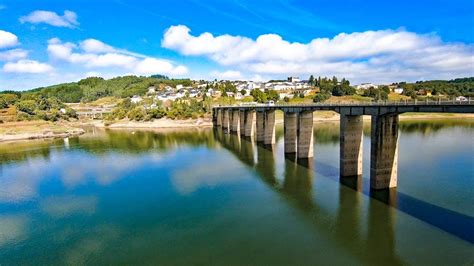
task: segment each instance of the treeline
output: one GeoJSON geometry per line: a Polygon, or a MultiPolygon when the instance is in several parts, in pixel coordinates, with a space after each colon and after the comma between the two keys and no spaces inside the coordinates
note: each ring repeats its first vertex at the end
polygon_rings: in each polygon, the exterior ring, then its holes
{"type": "Polygon", "coordinates": [[[179,84],[186,86],[191,86],[193,82],[189,79],[169,79],[168,77],[159,75],[148,77],[126,76],[113,78],[108,80],[98,77],[91,77],[83,79],[78,82],[60,84],[47,87],[43,87],[19,93],[20,95],[33,95],[42,96],[48,98],[54,97],[63,102],[69,103],[88,102],[94,101],[100,98],[108,96],[114,96],[120,98],[126,98],[135,95],[145,95],[149,87],[153,86],[157,89],[168,85],[174,87],[179,84]]]}
{"type": "Polygon", "coordinates": [[[126,98],[115,107],[110,114],[105,117],[106,121],[110,122],[127,118],[132,121],[150,121],[154,119],[158,119],[163,117],[167,117],[171,119],[182,119],[191,118],[195,119],[200,117],[204,117],[205,114],[210,112],[212,107],[212,100],[208,98],[202,101],[186,98],[176,100],[166,107],[159,101],[154,103],[150,102],[144,102],[137,104],[132,103],[130,99],[126,98]]]}
{"type": "Polygon", "coordinates": [[[469,97],[470,96],[474,96],[474,77],[470,77],[468,78],[460,78],[447,81],[443,80],[422,81],[418,81],[414,83],[407,83],[405,82],[395,83],[392,85],[397,85],[405,90],[404,91],[403,94],[408,96],[415,97],[418,92],[423,91],[427,91],[431,92],[431,95],[462,96],[461,95],[469,97]]]}
{"type": "Polygon", "coordinates": [[[28,95],[30,94],[20,95],[17,93],[6,93],[4,92],[0,94],[0,108],[8,108],[14,106],[17,111],[17,115],[16,120],[18,121],[39,119],[48,121],[67,120],[71,118],[77,118],[76,112],[72,109],[68,107],[56,97],[50,97],[48,98],[41,95],[28,95]]]}

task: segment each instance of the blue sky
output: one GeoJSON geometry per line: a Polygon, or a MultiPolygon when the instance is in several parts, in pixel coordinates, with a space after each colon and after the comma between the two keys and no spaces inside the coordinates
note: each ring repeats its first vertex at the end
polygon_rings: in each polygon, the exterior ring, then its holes
{"type": "Polygon", "coordinates": [[[353,83],[368,82],[384,83],[398,81],[412,81],[424,79],[447,79],[474,75],[474,1],[301,1],[211,1],[195,0],[173,1],[133,1],[129,0],[103,1],[4,1],[0,1],[0,89],[25,89],[62,82],[73,81],[92,75],[108,77],[127,74],[147,75],[158,72],[173,77],[188,77],[196,79],[242,79],[263,80],[296,75],[306,79],[309,74],[348,77],[353,83]]]}

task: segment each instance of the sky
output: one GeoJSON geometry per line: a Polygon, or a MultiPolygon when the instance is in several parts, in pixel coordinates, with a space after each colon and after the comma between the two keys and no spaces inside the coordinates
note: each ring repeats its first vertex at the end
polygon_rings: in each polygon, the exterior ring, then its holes
{"type": "Polygon", "coordinates": [[[23,90],[65,82],[73,82],[89,76],[100,76],[106,78],[122,75],[142,75],[163,74],[173,78],[249,80],[260,81],[297,76],[306,80],[309,75],[348,78],[353,85],[365,82],[386,83],[474,76],[474,0],[429,1],[425,0],[413,1],[326,0],[318,1],[296,0],[232,0],[228,1],[210,0],[163,0],[159,1],[127,0],[41,0],[0,0],[0,90],[23,90]]]}

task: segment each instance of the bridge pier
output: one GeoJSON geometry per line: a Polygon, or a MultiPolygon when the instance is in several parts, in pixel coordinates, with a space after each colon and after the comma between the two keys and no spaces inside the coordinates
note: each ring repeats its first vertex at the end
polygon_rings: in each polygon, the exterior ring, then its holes
{"type": "Polygon", "coordinates": [[[383,189],[397,186],[398,151],[398,138],[399,118],[398,114],[390,114],[386,115],[373,115],[371,125],[371,151],[370,174],[370,180],[371,188],[376,189],[383,189]]]}
{"type": "Polygon", "coordinates": [[[217,118],[216,123],[218,127],[222,127],[223,113],[221,109],[217,109],[217,118]]]}
{"type": "Polygon", "coordinates": [[[359,176],[362,175],[362,171],[363,133],[363,115],[347,115],[341,114],[340,117],[340,176],[343,177],[359,176]]]}
{"type": "Polygon", "coordinates": [[[264,142],[265,137],[264,126],[265,121],[265,116],[264,112],[257,111],[256,114],[256,128],[257,142],[264,142]]]}
{"type": "Polygon", "coordinates": [[[222,124],[222,128],[223,128],[225,132],[227,132],[229,128],[229,111],[230,113],[229,109],[223,109],[222,111],[223,113],[222,118],[223,116],[222,124]]]}
{"type": "Polygon", "coordinates": [[[239,121],[240,125],[240,135],[243,136],[244,136],[245,130],[245,115],[246,111],[244,110],[240,110],[239,113],[240,123],[239,121]]]}
{"type": "Polygon", "coordinates": [[[275,144],[276,139],[275,136],[275,111],[273,110],[269,110],[264,112],[264,144],[267,145],[271,145],[275,144]]]}
{"type": "Polygon", "coordinates": [[[297,150],[297,158],[311,158],[314,156],[313,151],[313,111],[304,111],[299,113],[298,119],[297,150]]]}
{"type": "Polygon", "coordinates": [[[231,132],[236,134],[239,135],[240,127],[240,111],[238,110],[232,110],[231,123],[231,132]]]}
{"type": "Polygon", "coordinates": [[[298,118],[298,114],[295,112],[285,112],[284,115],[284,150],[285,154],[296,154],[297,150],[297,140],[298,118]]]}
{"type": "Polygon", "coordinates": [[[254,128],[255,122],[254,124],[255,111],[253,110],[246,110],[244,113],[244,121],[243,125],[244,129],[242,131],[244,132],[244,136],[247,137],[253,137],[255,129],[254,128]]]}

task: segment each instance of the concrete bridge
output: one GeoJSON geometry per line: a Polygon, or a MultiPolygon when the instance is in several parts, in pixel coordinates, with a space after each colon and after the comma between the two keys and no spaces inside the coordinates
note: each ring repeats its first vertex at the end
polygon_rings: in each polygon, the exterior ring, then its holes
{"type": "Polygon", "coordinates": [[[371,189],[383,189],[397,186],[398,140],[398,131],[399,115],[406,112],[453,113],[474,113],[474,105],[471,101],[463,102],[426,102],[395,102],[352,104],[304,104],[292,105],[288,104],[268,105],[259,104],[243,106],[219,106],[213,107],[213,123],[215,127],[221,127],[226,132],[248,137],[256,137],[256,141],[265,145],[275,145],[275,110],[281,110],[284,114],[284,153],[299,159],[313,158],[313,112],[322,110],[340,113],[340,177],[362,176],[363,115],[371,115],[371,142],[370,179],[371,189]]]}

